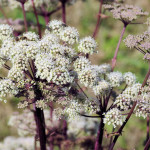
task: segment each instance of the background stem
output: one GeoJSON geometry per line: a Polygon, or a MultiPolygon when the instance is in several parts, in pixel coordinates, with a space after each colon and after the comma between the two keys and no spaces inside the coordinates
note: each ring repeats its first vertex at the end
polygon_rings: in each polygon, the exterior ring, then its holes
{"type": "Polygon", "coordinates": [[[95,39],[97,34],[98,34],[100,22],[101,22],[101,14],[102,10],[103,0],[101,0],[100,3],[99,11],[98,15],[97,22],[93,35],[94,40],[95,39]]]}
{"type": "Polygon", "coordinates": [[[39,140],[40,142],[40,149],[42,150],[46,150],[46,140],[45,127],[45,123],[43,110],[39,109],[40,108],[35,108],[35,110],[34,114],[37,128],[39,140]]]}
{"type": "Polygon", "coordinates": [[[124,24],[120,37],[120,38],[117,45],[114,56],[112,60],[112,71],[113,71],[116,65],[117,57],[120,45],[124,34],[125,30],[127,26],[127,24],[124,24]]]}
{"type": "Polygon", "coordinates": [[[41,37],[41,30],[38,17],[37,12],[35,7],[34,0],[30,0],[32,1],[32,5],[36,19],[37,23],[38,31],[40,39],[41,37]]]}
{"type": "Polygon", "coordinates": [[[27,32],[28,31],[27,22],[25,10],[24,5],[24,3],[21,3],[22,7],[22,10],[24,18],[25,31],[27,32]]]}
{"type": "Polygon", "coordinates": [[[101,150],[102,148],[102,142],[103,138],[104,126],[103,117],[101,117],[101,121],[99,126],[99,130],[98,131],[95,145],[95,149],[93,150],[101,150]]]}
{"type": "Polygon", "coordinates": [[[65,7],[66,3],[66,0],[62,0],[61,3],[62,1],[62,20],[66,25],[66,5],[65,7]]]}
{"type": "Polygon", "coordinates": [[[146,144],[144,150],[148,150],[150,146],[150,137],[146,144]]]}

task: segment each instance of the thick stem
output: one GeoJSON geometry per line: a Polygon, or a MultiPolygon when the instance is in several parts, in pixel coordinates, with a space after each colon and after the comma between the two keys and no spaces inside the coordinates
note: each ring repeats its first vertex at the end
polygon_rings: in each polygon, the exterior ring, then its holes
{"type": "MultiPolygon", "coordinates": [[[[115,136],[115,137],[109,149],[109,150],[113,150],[114,146],[115,145],[118,138],[122,132],[123,129],[130,118],[133,113],[134,110],[137,103],[138,102],[134,102],[134,103],[126,119],[122,125],[119,129],[118,132],[119,134],[115,136]]],[[[146,75],[141,87],[144,87],[150,75],[150,66],[149,69],[146,75]]],[[[138,94],[139,95],[141,92],[138,93],[138,94]]]]}
{"type": "Polygon", "coordinates": [[[146,144],[144,148],[144,150],[148,150],[150,146],[150,137],[146,144]]]}
{"type": "Polygon", "coordinates": [[[66,3],[66,0],[62,0],[61,3],[62,1],[62,20],[66,25],[66,5],[65,7],[66,3]]]}
{"type": "Polygon", "coordinates": [[[118,53],[121,42],[126,28],[127,27],[127,23],[126,25],[125,23],[121,33],[120,38],[117,45],[114,56],[112,60],[112,72],[114,69],[116,64],[117,58],[118,53]]]}
{"type": "Polygon", "coordinates": [[[36,19],[37,23],[38,31],[40,39],[41,37],[41,30],[39,21],[37,12],[35,7],[34,0],[31,0],[32,4],[32,5],[36,19]]]}
{"type": "Polygon", "coordinates": [[[21,3],[22,7],[22,10],[24,18],[25,31],[27,32],[28,30],[27,23],[26,14],[24,6],[24,3],[21,3]]]}
{"type": "Polygon", "coordinates": [[[149,123],[150,119],[148,115],[147,117],[147,131],[146,142],[145,142],[146,144],[149,139],[149,123]]]}
{"type": "Polygon", "coordinates": [[[97,20],[97,22],[93,35],[94,40],[95,39],[97,34],[98,34],[100,22],[101,22],[101,14],[102,10],[103,0],[101,0],[100,3],[99,12],[97,20]]]}
{"type": "Polygon", "coordinates": [[[101,123],[100,121],[99,129],[97,135],[95,146],[95,149],[93,150],[101,150],[102,148],[102,142],[103,138],[104,126],[103,118],[101,118],[101,123]]]}
{"type": "Polygon", "coordinates": [[[45,123],[43,110],[42,110],[39,108],[35,108],[34,116],[35,118],[37,128],[39,140],[40,142],[40,149],[42,150],[46,150],[46,138],[45,127],[45,123]]]}
{"type": "MultiPolygon", "coordinates": [[[[37,132],[38,137],[40,142],[40,150],[46,150],[46,140],[45,125],[45,120],[43,110],[39,109],[41,108],[34,107],[34,116],[36,124],[37,132]]],[[[34,92],[36,96],[35,97],[36,100],[38,100],[42,98],[43,98],[41,91],[39,89],[38,85],[35,85],[34,88],[34,92]]]]}

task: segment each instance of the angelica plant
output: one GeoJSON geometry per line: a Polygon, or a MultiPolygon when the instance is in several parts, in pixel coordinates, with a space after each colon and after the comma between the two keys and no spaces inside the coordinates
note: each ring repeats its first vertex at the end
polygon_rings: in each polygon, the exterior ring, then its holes
{"type": "MultiPolygon", "coordinates": [[[[1,67],[6,69],[8,73],[6,77],[1,76],[1,83],[0,94],[1,100],[6,102],[6,97],[11,94],[17,97],[23,97],[24,99],[18,103],[18,108],[30,108],[34,115],[29,117],[34,117],[35,121],[34,125],[31,124],[31,130],[28,125],[23,124],[27,131],[21,131],[22,135],[29,132],[39,137],[40,145],[42,150],[46,149],[47,128],[46,121],[49,120],[44,117],[43,110],[49,107],[52,109],[50,104],[56,103],[58,106],[52,108],[59,120],[64,118],[70,121],[76,118],[83,116],[101,118],[100,126],[95,144],[95,150],[96,150],[102,147],[103,130],[106,123],[110,125],[111,123],[115,127],[123,124],[125,120],[124,112],[129,111],[132,107],[134,102],[138,101],[138,105],[135,111],[136,116],[141,116],[145,111],[145,115],[142,115],[144,117],[149,114],[148,108],[137,100],[137,95],[138,97],[142,85],[136,81],[135,75],[130,72],[123,74],[117,71],[112,72],[110,64],[93,65],[86,56],[92,54],[97,51],[97,44],[92,37],[86,37],[80,40],[78,31],[75,28],[64,25],[61,21],[54,20],[49,23],[42,40],[35,33],[29,32],[24,33],[23,35],[16,38],[13,35],[13,30],[11,26],[5,25],[1,25],[0,29],[2,45],[0,50],[1,58],[1,67]],[[85,87],[94,92],[92,97],[82,88],[85,87]],[[119,88],[122,84],[126,87],[123,89],[119,88]],[[114,92],[116,93],[114,97],[114,92]]],[[[11,120],[9,124],[17,126],[20,133],[20,124],[18,119],[18,125],[11,120]]],[[[143,94],[148,93],[143,90],[143,94]]]]}
{"type": "MultiPolygon", "coordinates": [[[[63,21],[57,20],[48,21],[49,13],[49,5],[48,1],[33,1],[19,0],[14,2],[18,4],[18,7],[22,7],[26,32],[19,36],[15,37],[13,27],[9,25],[0,25],[0,69],[6,69],[6,75],[1,74],[0,79],[0,100],[6,103],[8,98],[12,96],[19,98],[18,109],[25,109],[22,114],[16,114],[11,117],[9,124],[13,127],[17,127],[18,135],[29,136],[34,136],[35,144],[35,149],[39,148],[43,150],[49,149],[53,150],[55,146],[61,146],[68,141],[72,144],[71,137],[78,141],[77,136],[74,132],[79,132],[78,130],[72,131],[75,127],[88,132],[88,121],[84,117],[93,120],[94,132],[98,132],[95,140],[89,136],[90,141],[94,142],[93,150],[98,150],[103,148],[104,129],[106,124],[112,125],[114,129],[119,128],[112,142],[110,139],[110,150],[114,147],[117,140],[130,117],[133,113],[138,117],[148,118],[150,112],[149,107],[149,82],[147,82],[150,74],[150,69],[141,85],[137,80],[135,75],[130,72],[122,73],[118,71],[114,71],[117,55],[122,38],[127,25],[132,23],[139,16],[144,16],[148,14],[141,9],[133,6],[120,4],[104,5],[104,7],[112,12],[115,19],[123,21],[124,27],[113,58],[112,66],[109,64],[93,65],[88,56],[98,52],[98,46],[94,38],[95,38],[98,31],[98,27],[100,23],[103,1],[101,0],[99,14],[96,27],[92,37],[88,36],[81,39],[77,29],[66,24],[66,7],[67,0],[61,0],[62,16],[63,21]],[[26,15],[26,10],[30,10],[32,6],[36,17],[38,30],[38,34],[28,31],[26,15]],[[39,10],[44,12],[46,24],[44,34],[41,39],[41,31],[38,19],[39,10]],[[100,119],[99,128],[97,125],[96,118],[100,119]],[[42,10],[41,6],[47,7],[42,10]],[[58,139],[62,139],[59,144],[58,139]],[[67,122],[70,124],[67,128],[67,122]],[[77,126],[74,122],[78,124],[77,126]]],[[[149,61],[149,32],[145,32],[144,34],[136,37],[130,35],[125,41],[127,46],[131,48],[134,47],[146,55],[143,57],[149,61]]],[[[59,1],[50,1],[57,5],[59,1]]],[[[1,147],[5,148],[5,140],[1,147]]]]}

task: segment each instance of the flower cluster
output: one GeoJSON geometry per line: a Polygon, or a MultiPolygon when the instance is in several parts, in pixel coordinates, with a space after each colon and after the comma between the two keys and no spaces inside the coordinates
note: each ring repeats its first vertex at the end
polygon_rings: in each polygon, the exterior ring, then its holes
{"type": "Polygon", "coordinates": [[[125,115],[124,117],[121,113],[121,111],[120,111],[116,108],[114,108],[112,109],[105,114],[104,113],[105,116],[104,121],[105,125],[107,122],[108,125],[112,124],[114,128],[118,125],[122,125],[125,120],[125,115]]]}
{"type": "Polygon", "coordinates": [[[126,46],[130,48],[135,48],[143,54],[144,54],[144,59],[149,60],[150,58],[150,31],[146,31],[142,34],[138,35],[128,35],[124,41],[126,46]]]}
{"type": "MultiPolygon", "coordinates": [[[[10,94],[16,95],[18,97],[26,97],[18,104],[18,108],[24,108],[32,104],[38,109],[45,110],[51,103],[58,103],[54,108],[54,113],[58,114],[57,118],[62,118],[62,115],[66,115],[67,119],[76,118],[82,113],[96,114],[104,117],[104,123],[113,124],[114,127],[121,125],[125,118],[122,115],[124,111],[129,110],[132,106],[134,101],[138,101],[139,92],[141,88],[141,84],[137,83],[135,75],[129,72],[123,74],[117,71],[112,72],[110,64],[92,65],[91,61],[87,58],[87,54],[93,54],[98,46],[92,37],[86,37],[80,40],[79,38],[79,34],[75,28],[64,25],[64,22],[54,20],[49,22],[48,26],[42,39],[40,39],[34,32],[27,32],[15,39],[12,35],[13,31],[8,35],[3,35],[8,37],[3,39],[0,51],[1,57],[1,66],[8,70],[8,74],[6,78],[0,80],[0,97],[3,99],[10,94]],[[109,97],[113,100],[112,106],[104,112],[102,112],[102,105],[107,105],[109,97]],[[84,90],[89,89],[93,91],[94,97],[90,97],[84,90]],[[10,66],[6,65],[10,63],[10,66]],[[121,88],[125,86],[125,89],[121,88]]],[[[18,126],[19,133],[24,135],[31,133],[35,135],[35,133],[30,132],[29,129],[35,131],[35,122],[31,123],[32,113],[26,112],[26,116],[21,116],[17,115],[11,119],[10,124],[18,126]],[[19,123],[24,121],[21,118],[29,118],[29,122],[23,124],[19,123]],[[17,117],[18,123],[16,120],[17,117]]],[[[136,112],[140,115],[141,110],[147,112],[147,107],[143,105],[139,106],[136,112]]],[[[145,32],[144,39],[148,36],[148,32],[145,32]]],[[[146,97],[148,95],[142,94],[146,97]]]]}
{"type": "Polygon", "coordinates": [[[114,15],[112,16],[116,19],[122,20],[121,21],[128,24],[137,19],[139,15],[140,16],[143,16],[148,15],[148,12],[142,12],[144,11],[140,8],[132,5],[127,5],[126,3],[126,5],[114,3],[114,4],[111,5],[109,4],[104,5],[104,8],[108,10],[110,10],[110,12],[114,15]]]}
{"type": "MultiPolygon", "coordinates": [[[[26,109],[21,113],[21,114],[17,112],[12,115],[9,120],[8,124],[9,126],[17,128],[18,134],[21,136],[25,136],[29,135],[32,136],[37,134],[36,131],[36,124],[34,119],[34,115],[30,110],[26,109]]],[[[46,108],[44,111],[45,121],[46,119],[46,124],[47,126],[53,128],[51,127],[55,127],[59,126],[59,120],[55,117],[55,113],[54,115],[54,119],[52,122],[50,119],[50,114],[48,110],[46,108]]]]}
{"type": "Polygon", "coordinates": [[[10,136],[12,137],[6,137],[2,143],[0,143],[0,150],[34,150],[34,137],[20,137],[18,138],[14,137],[10,136]]]}

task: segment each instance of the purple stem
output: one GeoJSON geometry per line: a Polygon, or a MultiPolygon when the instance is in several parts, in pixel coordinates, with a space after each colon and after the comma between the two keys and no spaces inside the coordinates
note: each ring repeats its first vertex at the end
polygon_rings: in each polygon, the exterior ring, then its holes
{"type": "Polygon", "coordinates": [[[149,137],[149,123],[150,119],[148,115],[147,117],[147,132],[146,143],[148,141],[149,137]]]}
{"type": "MultiPolygon", "coordinates": [[[[42,110],[39,108],[35,107],[34,116],[36,124],[37,132],[40,143],[40,150],[46,150],[46,140],[45,125],[45,120],[43,110],[42,110]]],[[[35,85],[34,87],[34,91],[36,96],[35,99],[37,100],[42,98],[42,94],[38,87],[38,85],[35,85]]]]}
{"type": "Polygon", "coordinates": [[[112,72],[114,69],[116,64],[117,58],[118,53],[121,42],[126,28],[127,26],[128,25],[124,23],[124,26],[121,33],[120,38],[117,45],[114,56],[112,60],[112,72]]]}
{"type": "MultiPolygon", "coordinates": [[[[113,150],[114,147],[118,138],[122,132],[123,129],[130,118],[133,113],[134,110],[137,103],[138,102],[134,102],[134,103],[126,119],[122,125],[119,129],[117,133],[118,133],[120,134],[116,135],[109,149],[109,150],[113,150]]],[[[146,75],[141,87],[144,87],[150,75],[150,66],[149,69],[146,75]]],[[[138,94],[139,95],[141,92],[138,93],[138,94]]]]}
{"type": "Polygon", "coordinates": [[[45,127],[45,123],[43,110],[42,110],[39,108],[35,108],[34,116],[35,118],[37,128],[40,144],[40,149],[42,150],[46,150],[46,138],[45,127]]]}
{"type": "Polygon", "coordinates": [[[40,39],[41,37],[41,30],[40,26],[37,12],[35,6],[34,0],[30,0],[32,1],[32,5],[36,19],[37,23],[38,31],[40,39]]]}
{"type": "Polygon", "coordinates": [[[61,3],[62,1],[62,20],[66,25],[66,9],[65,4],[66,6],[66,0],[62,0],[61,3]]]}
{"type": "Polygon", "coordinates": [[[101,20],[101,14],[102,10],[103,0],[101,0],[100,3],[99,12],[97,20],[97,22],[93,35],[94,40],[95,39],[97,34],[98,34],[98,31],[101,20]]]}
{"type": "Polygon", "coordinates": [[[148,150],[150,146],[150,137],[146,144],[144,148],[144,150],[148,150]]]}
{"type": "Polygon", "coordinates": [[[23,15],[24,17],[24,21],[25,29],[26,33],[28,31],[27,22],[25,10],[24,5],[25,4],[21,2],[23,15]]]}
{"type": "Polygon", "coordinates": [[[103,118],[101,116],[101,122],[99,126],[99,130],[98,131],[95,145],[95,149],[93,150],[101,150],[102,148],[102,142],[103,138],[104,126],[103,118]]]}

